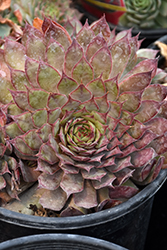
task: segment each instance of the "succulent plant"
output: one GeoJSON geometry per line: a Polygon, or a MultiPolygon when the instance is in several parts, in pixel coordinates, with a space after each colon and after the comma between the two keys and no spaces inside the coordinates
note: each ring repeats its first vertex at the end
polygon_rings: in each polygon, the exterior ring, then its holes
{"type": "Polygon", "coordinates": [[[157,73],[157,66],[156,51],[146,49],[147,55],[150,51],[151,59],[143,57],[139,49],[141,43],[137,37],[131,37],[131,30],[121,32],[115,35],[115,31],[111,31],[104,17],[89,26],[87,22],[73,40],[65,29],[59,24],[45,17],[41,27],[37,29],[26,23],[21,43],[6,38],[4,49],[0,51],[1,60],[0,83],[0,105],[1,143],[0,194],[1,200],[8,202],[11,198],[16,198],[24,186],[38,181],[38,190],[42,190],[38,202],[43,208],[58,211],[62,216],[87,213],[111,207],[124,201],[136,194],[139,190],[136,185],[146,185],[155,179],[162,167],[166,166],[165,157],[167,149],[167,118],[165,109],[167,104],[165,100],[167,92],[167,88],[159,84],[150,84],[157,73]]]}
{"type": "Polygon", "coordinates": [[[56,0],[52,0],[47,1],[45,0],[41,2],[37,0],[25,1],[27,0],[19,0],[11,2],[11,6],[12,12],[13,12],[22,26],[24,25],[25,21],[32,25],[33,19],[36,17],[43,18],[43,14],[54,19],[55,18],[59,23],[63,23],[69,19],[70,19],[75,16],[80,17],[81,15],[76,9],[72,8],[71,7],[71,1],[69,0],[62,0],[64,1],[56,0]]]}
{"type": "Polygon", "coordinates": [[[119,24],[126,27],[134,27],[143,29],[156,28],[167,28],[167,24],[166,20],[167,16],[167,0],[145,0],[137,1],[129,0],[125,0],[125,4],[127,9],[127,12],[120,17],[119,24]]]}
{"type": "Polygon", "coordinates": [[[74,8],[73,8],[70,0],[66,1],[67,0],[61,0],[43,1],[33,0],[29,1],[23,0],[15,0],[17,1],[9,0],[8,1],[2,0],[0,3],[0,37],[8,36],[12,31],[16,37],[21,36],[22,32],[20,25],[23,27],[27,21],[31,26],[35,17],[41,18],[45,15],[54,19],[63,25],[65,25],[69,20],[80,28],[79,19],[81,18],[82,14],[74,8]]]}

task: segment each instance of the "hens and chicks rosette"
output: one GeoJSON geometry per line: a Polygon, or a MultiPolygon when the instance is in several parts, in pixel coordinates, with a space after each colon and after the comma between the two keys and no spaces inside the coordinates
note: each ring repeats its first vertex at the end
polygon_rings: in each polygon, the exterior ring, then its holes
{"type": "Polygon", "coordinates": [[[151,84],[153,78],[158,77],[156,51],[145,49],[146,54],[151,58],[142,57],[139,49],[141,44],[137,36],[131,37],[131,30],[124,31],[115,35],[115,31],[110,31],[104,16],[89,26],[87,22],[76,35],[75,31],[71,37],[65,29],[57,23],[45,17],[41,27],[36,28],[28,24],[25,27],[21,41],[16,41],[6,38],[4,47],[0,49],[1,64],[0,77],[0,125],[0,152],[1,156],[0,175],[0,196],[2,203],[18,197],[25,185],[38,181],[38,187],[44,191],[38,201],[42,207],[59,212],[61,216],[87,213],[111,207],[128,199],[139,191],[138,185],[146,185],[156,178],[160,170],[166,166],[165,159],[167,148],[167,127],[166,100],[167,88],[159,84],[151,84]]]}

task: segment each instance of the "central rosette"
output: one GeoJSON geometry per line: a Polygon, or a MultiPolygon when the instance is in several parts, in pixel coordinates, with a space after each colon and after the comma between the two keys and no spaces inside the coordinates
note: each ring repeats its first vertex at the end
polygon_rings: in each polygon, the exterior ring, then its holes
{"type": "Polygon", "coordinates": [[[105,132],[106,132],[105,127],[98,119],[98,115],[96,118],[95,114],[90,114],[86,113],[83,117],[82,114],[73,113],[72,117],[66,121],[66,115],[60,122],[59,133],[59,137],[60,141],[59,145],[63,154],[66,154],[70,156],[73,160],[78,161],[89,161],[90,158],[95,154],[97,154],[97,150],[103,145],[104,145],[104,140],[106,144],[107,142],[105,132]]]}
{"type": "Polygon", "coordinates": [[[100,136],[100,133],[93,122],[88,120],[85,120],[85,118],[76,118],[75,120],[71,119],[66,125],[64,129],[64,134],[65,132],[66,139],[68,146],[68,148],[75,152],[82,153],[84,153],[86,150],[94,148],[97,144],[99,140],[100,136]]]}

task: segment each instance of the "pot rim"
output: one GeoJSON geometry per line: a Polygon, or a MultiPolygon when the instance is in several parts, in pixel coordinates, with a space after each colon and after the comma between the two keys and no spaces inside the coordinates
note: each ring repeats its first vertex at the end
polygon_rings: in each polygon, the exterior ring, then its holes
{"type": "Polygon", "coordinates": [[[24,250],[24,246],[26,247],[30,242],[31,246],[34,244],[40,244],[48,242],[49,243],[54,243],[56,242],[60,244],[62,242],[78,244],[85,246],[97,247],[98,244],[98,248],[108,250],[127,250],[127,248],[122,247],[116,244],[100,239],[83,235],[71,234],[64,234],[58,233],[56,234],[42,234],[26,236],[10,240],[0,243],[0,249],[3,250],[7,250],[11,248],[12,246],[12,249],[17,249],[18,246],[21,246],[24,250]]]}
{"type": "Polygon", "coordinates": [[[58,229],[63,231],[66,230],[73,229],[86,228],[92,226],[103,224],[110,221],[113,221],[131,212],[135,209],[140,206],[148,200],[151,199],[160,188],[163,184],[167,178],[167,169],[162,169],[157,178],[153,182],[149,184],[138,193],[128,200],[119,205],[112,208],[100,211],[95,213],[84,215],[75,216],[67,217],[40,217],[32,215],[27,215],[12,211],[6,209],[0,206],[0,220],[3,221],[20,226],[23,226],[29,228],[44,229],[49,230],[58,229]]]}

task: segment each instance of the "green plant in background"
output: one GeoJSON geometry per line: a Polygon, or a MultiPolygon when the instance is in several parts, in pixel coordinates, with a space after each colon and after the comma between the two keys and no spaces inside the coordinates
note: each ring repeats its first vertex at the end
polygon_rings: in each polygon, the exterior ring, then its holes
{"type": "Polygon", "coordinates": [[[1,160],[0,171],[0,193],[1,203],[9,202],[12,198],[16,198],[25,186],[37,182],[39,189],[35,190],[36,204],[28,200],[27,209],[33,205],[44,208],[53,210],[64,216],[88,213],[114,206],[128,199],[140,191],[135,184],[146,185],[155,179],[162,167],[166,167],[165,159],[167,148],[167,136],[166,103],[167,88],[159,84],[151,84],[152,79],[157,75],[157,59],[153,59],[157,52],[150,50],[144,50],[152,57],[149,59],[143,56],[139,49],[141,43],[137,37],[131,37],[131,30],[116,34],[111,30],[103,17],[89,26],[87,22],[73,40],[64,27],[45,17],[41,27],[37,29],[27,23],[20,43],[7,38],[4,45],[4,49],[0,51],[1,60],[0,83],[0,136],[1,140],[0,147],[1,160]]]}
{"type": "Polygon", "coordinates": [[[71,7],[71,1],[69,0],[53,0],[47,1],[29,0],[31,1],[23,0],[1,0],[0,3],[0,35],[3,39],[4,36],[8,36],[11,32],[12,30],[15,32],[13,32],[16,37],[22,34],[22,32],[19,26],[24,26],[26,21],[27,22],[32,25],[32,23],[35,17],[37,17],[43,19],[44,15],[45,15],[54,19],[63,25],[65,25],[68,20],[71,20],[71,25],[75,26],[76,24],[78,29],[79,28],[80,28],[79,20],[82,14],[81,14],[75,9],[71,7]],[[75,17],[74,21],[72,19],[75,17]]]}
{"type": "MultiPolygon", "coordinates": [[[[77,10],[70,7],[71,1],[69,0],[46,0],[42,1],[34,0],[29,1],[23,0],[15,0],[17,1],[12,0],[11,5],[11,10],[12,8],[14,14],[18,12],[22,15],[22,20],[20,20],[20,24],[23,25],[25,24],[25,21],[32,25],[33,19],[36,17],[41,18],[45,15],[52,18],[53,19],[55,18],[57,22],[62,23],[75,16],[81,16],[77,10]]],[[[19,13],[18,16],[19,18],[19,13]]]]}
{"type": "Polygon", "coordinates": [[[120,19],[119,24],[125,27],[132,27],[144,29],[148,29],[153,28],[151,29],[162,28],[167,28],[167,24],[166,20],[167,16],[167,0],[139,0],[141,1],[135,0],[125,0],[125,4],[127,9],[127,12],[120,17],[120,19]]]}

